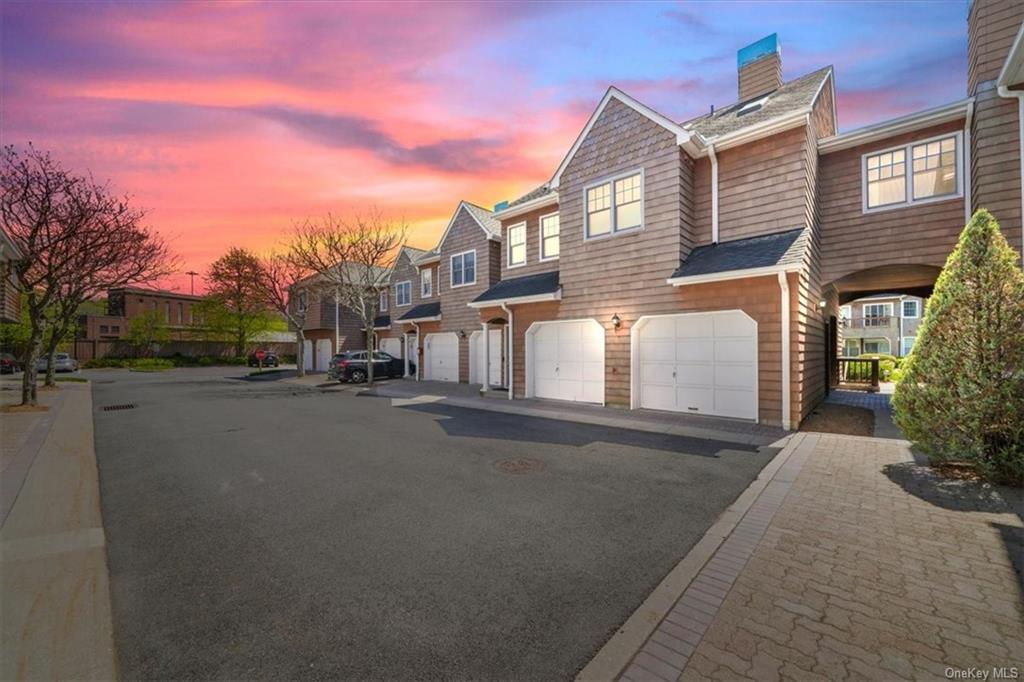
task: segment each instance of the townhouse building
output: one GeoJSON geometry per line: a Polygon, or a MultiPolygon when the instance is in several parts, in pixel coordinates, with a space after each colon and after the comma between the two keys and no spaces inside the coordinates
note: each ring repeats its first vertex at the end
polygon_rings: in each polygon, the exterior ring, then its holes
{"type": "Polygon", "coordinates": [[[888,293],[883,293],[858,299],[840,307],[840,321],[843,340],[843,356],[856,357],[862,354],[886,354],[902,357],[909,355],[915,341],[927,300],[919,297],[888,293]]]}
{"type": "Polygon", "coordinates": [[[4,231],[0,229],[0,322],[13,323],[20,321],[21,311],[21,286],[14,266],[23,256],[17,246],[4,231]]]}
{"type": "Polygon", "coordinates": [[[675,121],[614,87],[609,89],[550,178],[530,193],[489,210],[462,201],[435,250],[408,261],[407,270],[433,268],[431,294],[400,315],[392,308],[389,333],[403,339],[402,351],[420,359],[416,378],[477,383],[510,398],[541,398],[736,418],[795,428],[835,383],[837,358],[844,348],[840,306],[876,293],[926,298],[967,219],[980,206],[993,211],[1012,247],[1022,250],[1021,134],[1024,91],[1023,4],[1009,0],[975,0],[968,14],[968,93],[963,100],[838,134],[835,73],[828,65],[784,82],[779,39],[773,34],[737,52],[737,102],[688,121],[675,121]]]}

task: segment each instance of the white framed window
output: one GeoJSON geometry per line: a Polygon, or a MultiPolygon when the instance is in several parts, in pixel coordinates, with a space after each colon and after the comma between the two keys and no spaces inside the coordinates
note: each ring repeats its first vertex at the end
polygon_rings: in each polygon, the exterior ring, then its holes
{"type": "Polygon", "coordinates": [[[527,260],[526,233],[526,223],[520,223],[515,225],[510,226],[507,231],[507,267],[512,268],[525,265],[527,260]]]}
{"type": "Polygon", "coordinates": [[[902,304],[902,316],[905,318],[919,318],[919,301],[915,300],[905,300],[902,304]]]}
{"type": "Polygon", "coordinates": [[[411,281],[408,280],[397,283],[395,286],[395,292],[396,306],[400,307],[409,306],[411,303],[411,281]]]}
{"type": "Polygon", "coordinates": [[[553,260],[558,258],[560,253],[560,220],[558,212],[543,216],[539,218],[539,247],[540,253],[538,258],[542,261],[553,260]]]}
{"type": "Polygon", "coordinates": [[[585,239],[607,236],[616,233],[639,229],[643,228],[643,170],[632,171],[589,186],[584,189],[585,221],[585,239]]]}
{"type": "Polygon", "coordinates": [[[840,318],[847,320],[852,319],[852,309],[850,305],[845,305],[840,307],[840,318]]]}
{"type": "Polygon", "coordinates": [[[427,268],[420,271],[421,285],[421,298],[428,298],[432,296],[432,268],[427,268]]]}
{"type": "Polygon", "coordinates": [[[891,348],[890,341],[886,338],[877,338],[873,339],[863,339],[863,354],[891,354],[891,348]]]}
{"type": "Polygon", "coordinates": [[[879,326],[884,323],[893,315],[893,304],[891,303],[879,303],[863,304],[863,316],[865,319],[865,326],[879,326]]]}
{"type": "Polygon", "coordinates": [[[901,356],[904,357],[908,356],[911,352],[916,338],[915,336],[906,336],[901,338],[901,356]]]}
{"type": "Polygon", "coordinates": [[[846,339],[844,342],[844,357],[857,357],[860,353],[860,341],[857,339],[846,339]]]}
{"type": "Polygon", "coordinates": [[[388,312],[389,294],[388,290],[385,289],[380,291],[379,308],[379,312],[388,312]]]}
{"type": "MultiPolygon", "coordinates": [[[[298,312],[305,312],[308,307],[308,296],[306,291],[301,291],[298,296],[298,312]]],[[[191,309],[190,311],[190,319],[191,317],[191,309]]]]}
{"type": "Polygon", "coordinates": [[[450,261],[451,268],[450,275],[450,285],[453,288],[475,284],[476,280],[476,250],[471,250],[451,256],[450,261]]]}
{"type": "Polygon", "coordinates": [[[865,213],[880,210],[885,210],[922,203],[957,198],[963,196],[962,177],[962,133],[956,132],[908,143],[904,145],[862,155],[862,206],[865,213]]]}

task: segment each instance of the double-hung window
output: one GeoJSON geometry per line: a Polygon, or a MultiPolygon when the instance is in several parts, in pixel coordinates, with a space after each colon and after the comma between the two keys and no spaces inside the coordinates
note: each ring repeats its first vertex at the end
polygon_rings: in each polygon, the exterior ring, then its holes
{"type": "Polygon", "coordinates": [[[509,227],[507,233],[507,267],[518,267],[526,264],[527,257],[526,236],[526,223],[520,223],[509,227]]]}
{"type": "Polygon", "coordinates": [[[868,211],[905,206],[912,204],[958,197],[962,195],[962,183],[959,170],[961,154],[960,147],[962,134],[958,132],[926,140],[863,155],[863,210],[868,211]]]}
{"type": "Polygon", "coordinates": [[[474,250],[452,255],[450,261],[451,266],[450,281],[452,287],[466,286],[476,283],[475,272],[476,251],[474,250]]]}
{"type": "Polygon", "coordinates": [[[428,298],[432,296],[432,269],[427,268],[420,271],[421,283],[421,298],[428,298]]]}
{"type": "Polygon", "coordinates": [[[864,327],[877,327],[888,326],[890,321],[889,319],[892,314],[892,303],[879,303],[875,304],[864,304],[863,309],[864,327]]]}
{"type": "Polygon", "coordinates": [[[380,292],[379,308],[379,312],[388,312],[388,303],[389,295],[386,289],[380,292]]]}
{"type": "Polygon", "coordinates": [[[902,314],[904,318],[915,318],[919,317],[919,303],[915,300],[903,301],[902,308],[902,314]]]}
{"type": "Polygon", "coordinates": [[[409,306],[411,303],[411,281],[404,281],[396,284],[395,288],[396,306],[409,306]]]}
{"type": "Polygon", "coordinates": [[[643,174],[637,170],[627,174],[587,188],[584,196],[586,228],[585,233],[587,238],[599,237],[642,227],[643,219],[643,174]]]}
{"type": "Polygon", "coordinates": [[[559,214],[556,213],[540,217],[540,261],[555,259],[559,257],[560,249],[559,233],[560,229],[559,214]]]}

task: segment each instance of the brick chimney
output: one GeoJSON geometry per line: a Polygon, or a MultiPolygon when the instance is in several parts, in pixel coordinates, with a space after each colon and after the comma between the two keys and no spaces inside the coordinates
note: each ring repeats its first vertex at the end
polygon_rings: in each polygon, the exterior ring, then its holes
{"type": "Polygon", "coordinates": [[[737,51],[738,75],[738,101],[747,101],[769,93],[779,88],[782,84],[781,49],[778,42],[777,34],[771,34],[737,51]]]}

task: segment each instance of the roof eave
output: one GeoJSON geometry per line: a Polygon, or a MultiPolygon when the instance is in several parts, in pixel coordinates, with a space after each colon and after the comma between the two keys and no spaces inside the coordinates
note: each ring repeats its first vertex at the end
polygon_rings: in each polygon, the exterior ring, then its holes
{"type": "Polygon", "coordinates": [[[803,266],[800,262],[786,264],[734,270],[698,275],[671,277],[666,280],[667,284],[677,287],[713,282],[725,281],[757,277],[768,276],[782,272],[799,272],[803,266]]]}
{"type": "Polygon", "coordinates": [[[974,98],[968,98],[958,101],[875,124],[819,140],[818,145],[819,153],[826,154],[874,142],[898,135],[965,118],[969,108],[974,103],[974,98]]]}
{"type": "Polygon", "coordinates": [[[1024,81],[1024,24],[1020,27],[1010,51],[997,79],[996,83],[998,87],[1008,87],[1024,81]]]}
{"type": "Polygon", "coordinates": [[[435,321],[440,321],[443,317],[439,314],[440,315],[414,318],[400,318],[395,322],[404,323],[417,323],[435,321]]]}
{"type": "Polygon", "coordinates": [[[483,301],[470,301],[466,306],[476,309],[495,307],[500,307],[503,305],[511,305],[553,301],[557,301],[561,300],[561,287],[557,291],[544,294],[537,294],[533,295],[483,301]]]}
{"type": "Polygon", "coordinates": [[[558,203],[558,192],[553,190],[541,197],[506,208],[501,211],[494,214],[495,219],[500,221],[519,216],[525,213],[554,204],[558,203]]]}
{"type": "Polygon", "coordinates": [[[707,154],[707,147],[713,146],[718,151],[742,145],[772,135],[805,125],[809,122],[812,107],[805,107],[798,110],[753,126],[720,136],[707,138],[698,156],[703,156],[707,154]]]}

